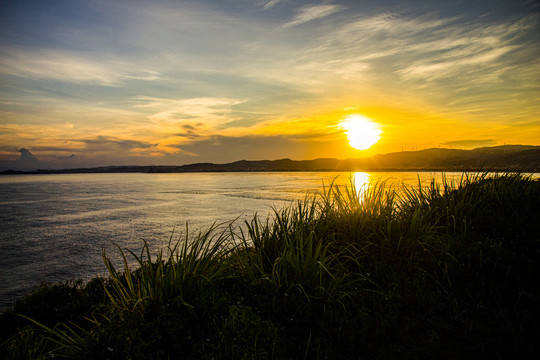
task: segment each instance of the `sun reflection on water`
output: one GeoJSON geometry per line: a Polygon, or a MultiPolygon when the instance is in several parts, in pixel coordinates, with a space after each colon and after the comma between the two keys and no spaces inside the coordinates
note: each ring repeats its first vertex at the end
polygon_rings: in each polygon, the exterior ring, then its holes
{"type": "Polygon", "coordinates": [[[357,192],[359,199],[363,199],[370,185],[370,180],[371,174],[364,172],[355,172],[353,175],[353,182],[356,193],[357,192]]]}

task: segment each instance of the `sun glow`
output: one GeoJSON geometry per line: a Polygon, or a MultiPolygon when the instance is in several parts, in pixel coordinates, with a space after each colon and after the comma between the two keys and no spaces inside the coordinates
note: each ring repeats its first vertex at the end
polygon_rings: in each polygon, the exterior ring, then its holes
{"type": "Polygon", "coordinates": [[[351,147],[360,150],[366,150],[378,142],[381,136],[382,132],[378,124],[374,122],[370,119],[361,115],[353,115],[348,117],[339,124],[345,130],[351,147]]]}

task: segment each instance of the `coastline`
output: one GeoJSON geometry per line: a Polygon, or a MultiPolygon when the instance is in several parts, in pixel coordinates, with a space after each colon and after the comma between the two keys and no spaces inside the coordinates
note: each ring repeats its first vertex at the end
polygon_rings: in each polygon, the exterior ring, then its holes
{"type": "Polygon", "coordinates": [[[154,173],[225,172],[283,172],[312,171],[327,172],[331,171],[372,172],[390,172],[409,171],[422,172],[426,171],[449,172],[482,172],[486,171],[497,172],[521,172],[532,173],[540,171],[540,146],[507,145],[494,147],[469,150],[433,149],[376,155],[368,158],[346,159],[324,158],[309,160],[293,160],[289,159],[269,160],[242,160],[225,164],[203,163],[180,165],[107,166],[87,168],[55,169],[48,168],[36,169],[26,169],[6,168],[6,164],[0,167],[6,169],[0,172],[0,175],[33,174],[116,173],[131,172],[154,173]]]}

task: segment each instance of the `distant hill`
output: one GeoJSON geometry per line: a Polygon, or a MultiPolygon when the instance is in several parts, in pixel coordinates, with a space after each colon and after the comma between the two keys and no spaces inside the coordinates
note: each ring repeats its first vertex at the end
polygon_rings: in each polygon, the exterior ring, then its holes
{"type": "Polygon", "coordinates": [[[505,146],[485,147],[472,150],[445,149],[435,148],[418,151],[408,151],[376,155],[370,158],[341,160],[332,158],[322,158],[311,160],[293,160],[289,159],[252,161],[244,160],[224,164],[204,163],[199,163],[177,166],[117,166],[93,168],[54,170],[39,170],[30,172],[12,171],[5,171],[1,174],[28,173],[88,173],[121,172],[171,173],[190,172],[247,172],[292,171],[454,171],[473,171],[478,170],[540,172],[540,146],[510,145],[505,146]]]}

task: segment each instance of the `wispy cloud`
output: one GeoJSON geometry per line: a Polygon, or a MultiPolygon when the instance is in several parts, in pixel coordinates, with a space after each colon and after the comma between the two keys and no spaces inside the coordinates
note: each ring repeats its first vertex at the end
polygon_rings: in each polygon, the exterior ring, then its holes
{"type": "Polygon", "coordinates": [[[318,37],[313,37],[298,53],[294,70],[305,73],[304,78],[327,85],[341,80],[340,88],[352,91],[360,85],[370,91],[362,93],[362,97],[370,95],[384,97],[387,103],[398,103],[400,99],[413,98],[424,103],[419,106],[432,106],[442,113],[458,112],[462,114],[469,113],[474,109],[483,109],[483,116],[499,118],[511,108],[515,108],[511,116],[515,117],[530,116],[534,113],[536,99],[531,92],[538,87],[538,66],[536,60],[540,46],[531,40],[538,26],[539,14],[530,14],[510,19],[468,19],[463,16],[441,17],[437,13],[417,14],[385,13],[345,20],[318,37]],[[514,104],[516,98],[521,98],[522,106],[514,104]],[[376,95],[377,91],[384,88],[386,92],[376,95]]]}
{"type": "Polygon", "coordinates": [[[140,96],[133,99],[139,103],[133,106],[136,108],[143,109],[150,112],[148,118],[158,125],[173,127],[180,125],[190,124],[200,122],[211,128],[236,119],[230,115],[234,106],[242,103],[244,100],[224,98],[213,98],[207,97],[183,99],[171,99],[140,96]]]}
{"type": "Polygon", "coordinates": [[[432,80],[440,78],[445,78],[463,74],[463,68],[467,66],[482,66],[494,62],[500,57],[515,49],[514,45],[505,47],[490,49],[485,49],[481,52],[476,54],[469,52],[463,52],[459,59],[452,59],[450,54],[447,54],[447,60],[441,60],[433,58],[430,62],[425,60],[418,64],[414,64],[398,72],[405,80],[416,79],[432,80]]]}
{"type": "Polygon", "coordinates": [[[127,80],[143,80],[150,81],[159,79],[159,72],[151,70],[139,69],[133,69],[133,65],[120,59],[105,56],[99,59],[86,57],[75,52],[66,51],[13,48],[9,49],[4,48],[0,57],[0,73],[24,78],[51,79],[65,82],[94,84],[113,87],[119,86],[127,80]]]}
{"type": "Polygon", "coordinates": [[[281,1],[279,0],[271,0],[269,1],[265,4],[263,8],[266,10],[274,6],[281,1]]]}
{"type": "Polygon", "coordinates": [[[123,139],[105,136],[99,136],[94,138],[88,139],[73,139],[69,141],[85,143],[86,147],[95,151],[108,151],[112,150],[123,151],[129,151],[135,149],[143,149],[157,146],[153,144],[137,140],[123,139]]]}
{"type": "Polygon", "coordinates": [[[320,19],[327,17],[337,12],[341,11],[345,9],[345,7],[341,5],[308,5],[299,9],[295,15],[292,20],[283,25],[284,28],[286,28],[302,24],[313,20],[320,19]]]}
{"type": "Polygon", "coordinates": [[[385,58],[393,60],[393,68],[400,67],[400,73],[404,75],[422,73],[422,67],[434,65],[437,72],[442,67],[451,66],[444,63],[452,63],[456,66],[477,64],[481,65],[498,60],[502,56],[520,46],[527,46],[516,41],[527,32],[531,31],[538,19],[538,15],[531,15],[516,21],[498,24],[465,22],[458,17],[440,19],[423,16],[411,18],[394,13],[388,13],[366,18],[345,24],[326,34],[317,41],[318,45],[312,48],[323,56],[325,52],[333,57],[352,57],[364,61],[378,61],[385,58]]]}
{"type": "Polygon", "coordinates": [[[369,63],[365,61],[361,61],[358,59],[343,58],[341,59],[335,59],[322,62],[320,61],[310,61],[306,63],[302,63],[294,67],[294,69],[303,73],[326,73],[332,76],[337,76],[347,79],[358,78],[365,75],[366,73],[371,67],[369,63]]]}

